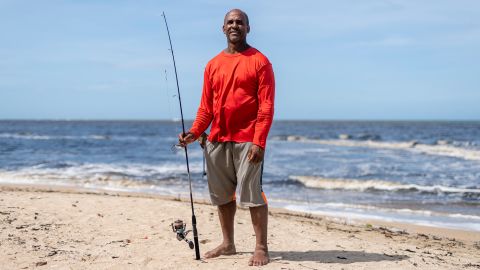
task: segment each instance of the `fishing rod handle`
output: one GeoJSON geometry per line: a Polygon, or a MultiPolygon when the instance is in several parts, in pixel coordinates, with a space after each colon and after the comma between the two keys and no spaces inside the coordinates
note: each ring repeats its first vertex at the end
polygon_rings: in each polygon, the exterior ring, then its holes
{"type": "Polygon", "coordinates": [[[199,245],[198,234],[196,226],[196,219],[195,215],[192,215],[192,224],[194,239],[194,243],[196,258],[196,260],[200,260],[200,254],[199,245]]]}

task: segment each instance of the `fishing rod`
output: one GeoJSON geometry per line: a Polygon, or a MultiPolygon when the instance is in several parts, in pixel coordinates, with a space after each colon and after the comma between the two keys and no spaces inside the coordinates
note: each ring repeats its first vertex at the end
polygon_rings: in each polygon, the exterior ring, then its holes
{"type": "MultiPolygon", "coordinates": [[[[196,217],[194,212],[194,208],[192,190],[192,183],[190,171],[189,167],[189,163],[187,145],[185,145],[184,148],[187,170],[189,185],[190,196],[190,200],[192,215],[192,224],[194,240],[194,245],[196,257],[196,261],[200,259],[200,252],[199,247],[198,234],[196,224],[196,217]]],[[[169,40],[170,48],[171,53],[174,66],[175,75],[179,102],[183,134],[186,134],[183,113],[180,91],[175,59],[173,49],[171,38],[168,26],[166,17],[164,12],[162,12],[169,40]]],[[[175,224],[178,226],[172,225],[172,229],[177,233],[177,239],[181,240],[182,236],[184,237],[187,235],[184,232],[185,227],[180,226],[180,224],[175,224]]],[[[191,243],[190,241],[189,246],[192,247],[191,243]]]]}

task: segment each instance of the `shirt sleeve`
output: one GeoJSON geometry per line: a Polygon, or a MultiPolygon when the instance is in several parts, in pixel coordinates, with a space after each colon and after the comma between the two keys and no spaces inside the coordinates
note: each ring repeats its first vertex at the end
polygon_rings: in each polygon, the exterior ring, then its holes
{"type": "Polygon", "coordinates": [[[213,90],[211,86],[210,80],[207,68],[206,67],[204,74],[204,81],[201,100],[197,113],[196,117],[189,132],[193,133],[196,139],[207,129],[211,122],[213,118],[213,90]]]}
{"type": "Polygon", "coordinates": [[[267,137],[273,120],[274,110],[275,84],[274,75],[272,66],[269,62],[261,68],[258,72],[258,97],[259,107],[257,115],[257,120],[255,126],[255,131],[254,136],[253,143],[265,149],[267,137]]]}

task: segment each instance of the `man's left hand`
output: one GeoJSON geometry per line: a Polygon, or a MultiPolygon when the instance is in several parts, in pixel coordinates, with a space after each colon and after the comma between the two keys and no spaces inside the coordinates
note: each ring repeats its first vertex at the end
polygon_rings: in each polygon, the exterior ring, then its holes
{"type": "Polygon", "coordinates": [[[249,150],[248,155],[248,160],[252,163],[258,163],[262,161],[264,157],[264,149],[263,149],[257,145],[253,144],[252,145],[249,150]]]}

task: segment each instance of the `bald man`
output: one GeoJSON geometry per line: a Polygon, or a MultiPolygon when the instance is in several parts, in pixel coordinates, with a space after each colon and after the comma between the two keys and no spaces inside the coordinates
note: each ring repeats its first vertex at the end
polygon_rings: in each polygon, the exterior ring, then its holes
{"type": "Polygon", "coordinates": [[[179,135],[180,144],[185,145],[198,139],[211,124],[210,134],[203,148],[207,166],[208,184],[212,203],[218,206],[218,213],[224,241],[217,247],[205,253],[205,258],[236,254],[234,239],[234,218],[238,200],[240,205],[249,208],[256,239],[256,243],[253,255],[249,261],[250,266],[259,266],[267,264],[269,260],[267,241],[268,213],[267,200],[262,188],[263,161],[267,137],[273,120],[275,85],[272,66],[267,57],[247,43],[247,35],[250,31],[249,19],[246,13],[238,9],[233,9],[226,14],[222,28],[227,40],[227,48],[209,61],[205,69],[202,96],[196,118],[189,132],[179,135]]]}

